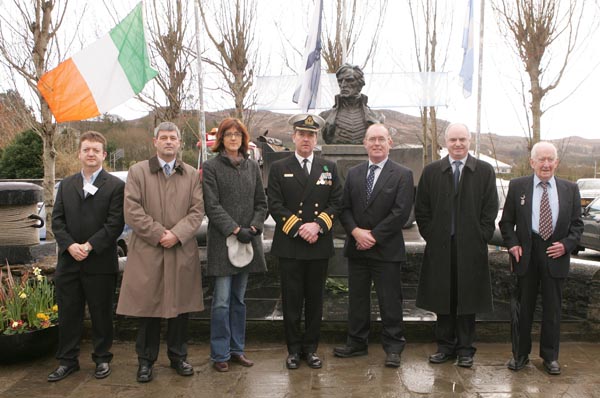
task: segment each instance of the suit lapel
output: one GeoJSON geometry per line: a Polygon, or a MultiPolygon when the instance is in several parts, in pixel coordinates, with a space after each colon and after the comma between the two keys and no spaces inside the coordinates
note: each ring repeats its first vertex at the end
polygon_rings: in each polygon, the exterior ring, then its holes
{"type": "Polygon", "coordinates": [[[80,199],[84,200],[83,185],[83,178],[80,171],[80,173],[76,174],[74,179],[73,179],[70,187],[64,187],[65,189],[69,189],[74,190],[77,195],[78,195],[80,199]]]}
{"type": "MultiPolygon", "coordinates": [[[[389,158],[380,173],[378,178],[373,188],[369,202],[367,207],[372,203],[379,193],[386,182],[390,177],[392,172],[389,158]]],[[[365,193],[365,200],[366,198],[366,191],[365,193]]],[[[364,173],[366,174],[366,169],[364,173]]],[[[366,175],[364,179],[366,180],[366,175]]],[[[365,185],[366,188],[366,181],[365,185]]]]}
{"type": "Polygon", "coordinates": [[[366,182],[368,166],[368,161],[363,163],[359,166],[358,171],[356,178],[358,179],[358,183],[360,187],[359,191],[360,195],[360,203],[362,203],[365,208],[369,206],[366,199],[366,182]]]}
{"type": "Polygon", "coordinates": [[[304,172],[294,154],[289,157],[286,166],[289,172],[294,175],[293,177],[303,188],[306,184],[306,178],[304,172]]]}
{"type": "Polygon", "coordinates": [[[568,215],[569,217],[569,205],[570,207],[569,199],[570,193],[566,185],[562,181],[555,177],[557,194],[559,203],[559,207],[555,229],[554,227],[553,231],[553,235],[558,230],[564,230],[559,227],[564,224],[568,224],[569,222],[568,215]]]}
{"type": "Polygon", "coordinates": [[[530,234],[532,230],[532,217],[533,195],[533,175],[525,180],[525,186],[521,187],[519,194],[519,207],[523,209],[524,214],[524,218],[526,222],[526,229],[530,234]]]}

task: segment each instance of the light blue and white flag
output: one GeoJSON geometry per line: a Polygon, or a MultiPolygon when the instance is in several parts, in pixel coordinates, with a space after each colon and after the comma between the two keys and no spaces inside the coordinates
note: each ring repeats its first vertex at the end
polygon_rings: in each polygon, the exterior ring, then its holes
{"type": "Polygon", "coordinates": [[[472,93],[474,62],[473,32],[474,28],[473,15],[473,0],[467,0],[468,3],[464,29],[463,30],[463,38],[462,45],[464,52],[462,66],[459,74],[462,79],[463,89],[463,94],[465,98],[469,97],[472,93]]]}
{"type": "Polygon", "coordinates": [[[305,53],[303,58],[304,72],[300,77],[299,85],[294,93],[292,101],[298,104],[300,108],[303,112],[316,108],[321,71],[321,51],[322,47],[321,34],[321,25],[323,4],[322,0],[317,0],[315,9],[305,47],[305,53]]]}

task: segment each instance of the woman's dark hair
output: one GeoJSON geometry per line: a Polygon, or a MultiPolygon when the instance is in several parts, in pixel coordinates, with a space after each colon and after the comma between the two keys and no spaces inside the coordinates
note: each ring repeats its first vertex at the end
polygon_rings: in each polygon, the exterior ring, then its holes
{"type": "Polygon", "coordinates": [[[233,127],[242,134],[242,142],[240,147],[239,152],[245,155],[248,150],[250,138],[246,126],[238,119],[229,117],[222,120],[218,127],[218,130],[216,134],[216,140],[212,147],[212,152],[219,152],[224,150],[224,145],[223,141],[225,132],[233,127]]]}

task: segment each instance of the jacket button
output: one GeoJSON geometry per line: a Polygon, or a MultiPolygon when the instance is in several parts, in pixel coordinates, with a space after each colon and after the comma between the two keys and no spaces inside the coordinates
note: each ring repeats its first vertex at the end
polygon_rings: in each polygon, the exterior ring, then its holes
{"type": "Polygon", "coordinates": [[[303,206],[303,202],[301,202],[300,201],[299,206],[303,206]]]}
{"type": "Polygon", "coordinates": [[[315,203],[315,207],[319,207],[319,204],[317,203],[315,203]]]}
{"type": "Polygon", "coordinates": [[[298,210],[298,214],[302,214],[302,210],[298,210]]]}

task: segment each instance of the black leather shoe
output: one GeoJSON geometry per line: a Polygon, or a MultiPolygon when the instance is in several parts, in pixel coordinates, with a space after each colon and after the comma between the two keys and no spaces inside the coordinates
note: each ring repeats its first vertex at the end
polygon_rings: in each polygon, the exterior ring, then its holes
{"type": "Polygon", "coordinates": [[[74,372],[79,370],[80,368],[79,364],[75,364],[70,366],[62,365],[58,366],[53,372],[48,375],[47,380],[49,382],[54,382],[59,381],[65,378],[74,372]]]}
{"type": "Polygon", "coordinates": [[[555,360],[553,361],[543,361],[543,365],[547,373],[551,375],[559,375],[561,374],[561,370],[559,362],[555,360]]]}
{"type": "Polygon", "coordinates": [[[473,357],[471,356],[459,356],[458,358],[457,365],[461,367],[468,368],[472,367],[473,365],[473,357]]]}
{"type": "Polygon", "coordinates": [[[105,362],[103,363],[98,363],[96,366],[94,375],[96,379],[101,379],[105,378],[111,374],[111,369],[109,363],[105,362]]]}
{"type": "Polygon", "coordinates": [[[304,357],[309,367],[314,369],[318,369],[322,367],[322,362],[320,358],[318,357],[316,353],[305,353],[304,357]]]}
{"type": "Polygon", "coordinates": [[[297,353],[292,353],[294,354],[289,354],[286,360],[286,365],[287,369],[298,369],[300,364],[300,355],[297,353]]]}
{"type": "Polygon", "coordinates": [[[456,356],[455,354],[448,354],[441,352],[437,352],[429,356],[429,361],[430,363],[439,364],[444,363],[448,361],[453,360],[457,357],[456,356]]]}
{"type": "Polygon", "coordinates": [[[136,380],[140,383],[146,383],[152,381],[153,377],[152,371],[152,367],[151,365],[141,364],[138,368],[136,380]]]}
{"type": "Polygon", "coordinates": [[[175,362],[171,362],[171,368],[175,369],[177,373],[181,376],[191,376],[194,374],[194,370],[191,364],[190,364],[183,360],[175,362]]]}
{"type": "Polygon", "coordinates": [[[337,357],[346,358],[350,357],[367,355],[368,351],[366,347],[362,349],[346,345],[345,346],[339,347],[335,347],[333,351],[334,355],[337,357]]]}
{"type": "Polygon", "coordinates": [[[507,368],[514,371],[518,371],[522,369],[529,363],[529,359],[528,356],[521,356],[516,359],[516,361],[514,357],[509,360],[507,364],[507,368]]]}
{"type": "Polygon", "coordinates": [[[384,363],[386,367],[390,367],[397,368],[400,366],[400,358],[401,360],[400,354],[396,353],[387,353],[386,356],[385,361],[384,363]]]}

